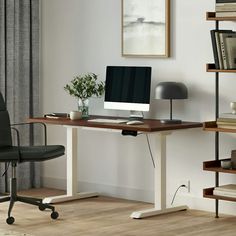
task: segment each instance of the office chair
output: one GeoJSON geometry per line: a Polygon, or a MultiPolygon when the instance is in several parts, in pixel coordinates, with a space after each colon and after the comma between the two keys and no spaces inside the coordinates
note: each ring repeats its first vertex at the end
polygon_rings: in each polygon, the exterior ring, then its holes
{"type": "Polygon", "coordinates": [[[46,125],[42,123],[38,123],[43,125],[44,129],[45,141],[45,146],[20,146],[20,135],[18,130],[13,126],[24,125],[29,125],[32,123],[25,123],[15,124],[11,125],[8,112],[6,109],[5,103],[2,95],[0,92],[0,162],[8,163],[8,167],[10,164],[12,168],[10,183],[10,192],[9,196],[4,197],[0,198],[0,202],[10,201],[8,211],[8,217],[6,220],[7,224],[13,224],[15,220],[11,215],[11,212],[15,202],[19,201],[21,202],[38,206],[39,210],[44,211],[42,210],[48,209],[52,210],[51,217],[53,219],[57,219],[59,215],[55,210],[54,206],[48,204],[44,204],[41,199],[19,196],[17,194],[17,186],[16,171],[16,167],[18,163],[27,162],[33,162],[44,161],[52,159],[64,155],[65,150],[64,146],[58,145],[47,145],[47,134],[46,125]],[[12,136],[11,132],[12,130],[16,132],[17,145],[13,147],[12,140],[12,136]]]}

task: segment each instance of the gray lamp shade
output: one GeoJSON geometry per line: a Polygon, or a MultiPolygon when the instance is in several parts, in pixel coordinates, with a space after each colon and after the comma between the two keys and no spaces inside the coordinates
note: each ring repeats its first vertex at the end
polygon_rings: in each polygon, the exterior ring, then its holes
{"type": "Polygon", "coordinates": [[[162,82],[158,84],[155,90],[155,98],[158,99],[187,99],[188,97],[188,93],[187,88],[183,83],[173,82],[162,82]]]}
{"type": "Polygon", "coordinates": [[[173,119],[172,118],[172,100],[177,99],[187,99],[188,97],[188,93],[187,88],[183,83],[173,82],[162,82],[158,84],[155,90],[155,98],[158,99],[166,99],[170,100],[170,119],[167,119],[161,120],[161,123],[172,124],[179,124],[183,122],[181,120],[173,119]]]}

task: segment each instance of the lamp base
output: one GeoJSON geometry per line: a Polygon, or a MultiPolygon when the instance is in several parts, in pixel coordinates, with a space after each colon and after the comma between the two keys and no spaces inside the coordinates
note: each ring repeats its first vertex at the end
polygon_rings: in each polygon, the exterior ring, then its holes
{"type": "Polygon", "coordinates": [[[163,119],[165,120],[160,120],[161,123],[166,124],[181,124],[182,122],[182,120],[170,119],[172,120],[168,119],[163,119]]]}

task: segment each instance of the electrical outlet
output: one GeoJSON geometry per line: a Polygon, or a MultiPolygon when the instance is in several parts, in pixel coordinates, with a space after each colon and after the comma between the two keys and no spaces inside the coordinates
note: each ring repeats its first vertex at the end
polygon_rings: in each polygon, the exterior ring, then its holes
{"type": "Polygon", "coordinates": [[[179,185],[185,185],[188,193],[190,193],[190,180],[181,180],[179,183],[179,185]]]}

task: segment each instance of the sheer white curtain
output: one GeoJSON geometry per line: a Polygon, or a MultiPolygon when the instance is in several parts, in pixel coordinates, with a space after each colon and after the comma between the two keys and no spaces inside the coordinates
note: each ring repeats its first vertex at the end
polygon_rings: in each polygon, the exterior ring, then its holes
{"type": "MultiPolygon", "coordinates": [[[[11,123],[25,122],[28,117],[37,115],[39,108],[39,0],[0,0],[0,90],[4,96],[6,101],[8,111],[10,112],[11,123]]],[[[18,166],[18,184],[20,189],[26,189],[32,187],[38,187],[40,184],[40,169],[37,163],[23,163],[18,166]]],[[[20,128],[21,136],[21,145],[28,145],[40,139],[40,133],[37,129],[33,129],[29,127],[20,128]]],[[[7,184],[4,177],[0,178],[0,192],[4,192],[6,188],[7,184]]],[[[1,164],[0,169],[0,175],[5,171],[5,165],[1,164]]],[[[8,170],[8,177],[10,174],[8,170]]]]}

